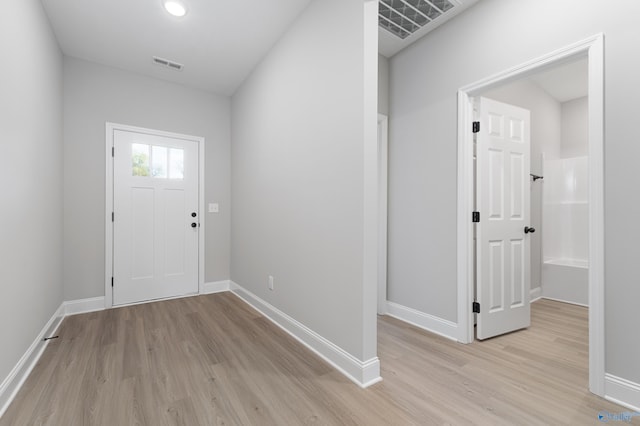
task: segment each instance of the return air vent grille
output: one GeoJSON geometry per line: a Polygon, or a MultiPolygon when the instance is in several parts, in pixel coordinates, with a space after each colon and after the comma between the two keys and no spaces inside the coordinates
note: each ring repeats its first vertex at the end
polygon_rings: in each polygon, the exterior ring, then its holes
{"type": "Polygon", "coordinates": [[[153,56],[155,57],[152,57],[153,61],[155,64],[170,68],[179,71],[183,69],[184,65],[179,63],[162,58],[153,56]]]}
{"type": "Polygon", "coordinates": [[[454,7],[454,4],[447,0],[380,0],[379,5],[379,26],[385,29],[401,39],[404,39],[454,7]]]}

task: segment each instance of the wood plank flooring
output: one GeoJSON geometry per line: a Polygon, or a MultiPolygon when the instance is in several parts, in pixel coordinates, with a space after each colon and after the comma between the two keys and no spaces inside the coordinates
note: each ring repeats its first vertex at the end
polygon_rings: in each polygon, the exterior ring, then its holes
{"type": "MultiPolygon", "coordinates": [[[[11,406],[0,420],[0,425],[337,425],[561,425],[599,424],[596,414],[603,409],[615,414],[627,410],[588,393],[587,309],[544,300],[532,304],[532,326],[526,330],[469,345],[458,344],[387,317],[379,318],[379,353],[384,381],[363,391],[229,292],[132,306],[65,318],[59,330],[60,338],[52,341],[11,406]]],[[[632,421],[640,425],[640,417],[632,421]]]]}

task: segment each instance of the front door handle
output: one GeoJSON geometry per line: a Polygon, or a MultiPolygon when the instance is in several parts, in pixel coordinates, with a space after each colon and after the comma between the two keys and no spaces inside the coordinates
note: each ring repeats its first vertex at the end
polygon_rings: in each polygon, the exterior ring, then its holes
{"type": "Polygon", "coordinates": [[[535,231],[535,228],[531,227],[525,226],[524,231],[525,234],[532,233],[536,232],[535,231]]]}

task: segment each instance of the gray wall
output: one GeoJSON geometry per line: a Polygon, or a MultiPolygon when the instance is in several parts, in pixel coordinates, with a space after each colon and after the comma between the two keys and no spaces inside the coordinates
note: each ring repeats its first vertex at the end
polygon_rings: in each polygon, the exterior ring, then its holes
{"type": "Polygon", "coordinates": [[[414,298],[421,299],[426,313],[455,321],[456,313],[456,92],[461,87],[600,32],[605,33],[605,262],[606,372],[640,384],[640,344],[632,333],[640,327],[640,312],[637,308],[640,292],[636,277],[640,247],[631,236],[640,234],[640,201],[637,196],[637,160],[640,156],[634,124],[637,120],[636,100],[640,91],[636,83],[640,70],[638,51],[640,2],[617,0],[612,1],[552,0],[482,0],[469,10],[393,57],[391,61],[390,112],[391,121],[390,168],[390,272],[396,280],[415,287],[414,298]],[[409,272],[398,270],[403,264],[409,272]]]}
{"type": "Polygon", "coordinates": [[[0,138],[2,145],[0,180],[3,184],[0,224],[0,384],[23,355],[63,301],[62,274],[62,75],[62,57],[41,5],[38,0],[25,0],[14,3],[0,14],[0,54],[5,64],[0,71],[0,138]]]}
{"type": "MultiPolygon", "coordinates": [[[[536,84],[528,80],[520,80],[481,94],[484,96],[502,102],[521,107],[530,111],[531,123],[530,131],[531,145],[531,155],[530,159],[531,173],[542,175],[542,152],[546,159],[560,158],[562,130],[562,104],[559,103],[536,84]]],[[[542,240],[544,236],[542,232],[542,209],[543,201],[542,197],[543,181],[539,180],[535,182],[530,181],[531,197],[531,225],[539,231],[532,235],[531,242],[531,289],[541,288],[542,260],[542,240]]]]}
{"type": "MultiPolygon", "coordinates": [[[[367,321],[375,327],[375,299],[369,318],[363,305],[363,255],[364,165],[363,159],[364,119],[363,4],[362,0],[314,0],[234,96],[232,102],[232,172],[231,277],[237,283],[359,359],[368,358],[364,336],[367,321]],[[268,291],[267,284],[269,274],[274,276],[274,291],[268,291]],[[331,22],[331,31],[327,32],[327,22],[331,22]]],[[[375,145],[375,78],[372,83],[372,116],[371,129],[375,145]]],[[[372,347],[375,357],[375,336],[372,347]]]]}
{"type": "Polygon", "coordinates": [[[561,104],[562,114],[562,135],[561,158],[568,158],[588,155],[588,96],[565,102],[561,104]]]}
{"type": "Polygon", "coordinates": [[[378,112],[388,116],[389,112],[389,60],[385,57],[381,55],[378,55],[378,112]]]}
{"type": "Polygon", "coordinates": [[[230,213],[230,99],[167,82],[71,58],[64,58],[64,207],[65,211],[64,260],[65,301],[104,295],[105,155],[105,121],[205,137],[205,203],[220,202],[220,214],[202,213],[206,220],[205,282],[229,279],[230,213]]]}

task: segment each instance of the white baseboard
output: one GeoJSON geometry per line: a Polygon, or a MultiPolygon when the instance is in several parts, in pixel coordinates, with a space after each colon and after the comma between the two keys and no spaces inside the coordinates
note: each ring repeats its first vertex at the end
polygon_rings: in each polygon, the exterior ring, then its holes
{"type": "Polygon", "coordinates": [[[209,282],[203,284],[200,294],[210,294],[224,292],[230,290],[230,280],[221,280],[223,281],[209,282]]]}
{"type": "MultiPolygon", "coordinates": [[[[67,301],[63,303],[65,315],[72,315],[98,311],[105,310],[105,296],[100,296],[91,298],[67,301]]],[[[209,294],[227,291],[229,291],[230,281],[228,280],[206,283],[203,284],[201,294],[209,294]]],[[[188,297],[194,296],[194,294],[176,296],[175,298],[188,297]]],[[[144,301],[133,304],[149,303],[151,301],[144,301]]],[[[164,300],[174,299],[173,298],[161,299],[164,300]]]]}
{"type": "Polygon", "coordinates": [[[610,374],[605,374],[605,399],[640,413],[640,384],[635,383],[630,381],[610,374]]]}
{"type": "Polygon", "coordinates": [[[237,296],[262,314],[271,321],[330,364],[358,385],[364,388],[381,381],[379,359],[376,357],[366,361],[361,361],[315,332],[232,281],[229,289],[237,296]]]}
{"type": "Polygon", "coordinates": [[[425,330],[452,340],[457,341],[459,332],[457,324],[453,322],[428,314],[422,312],[393,302],[387,301],[387,315],[403,321],[425,330]]]}
{"type": "Polygon", "coordinates": [[[65,315],[64,310],[64,303],[62,303],[40,332],[34,341],[9,374],[0,385],[0,418],[2,416],[22,386],[47,346],[47,342],[43,338],[53,335],[62,321],[65,315]]]}
{"type": "Polygon", "coordinates": [[[105,297],[103,296],[98,297],[83,299],[68,301],[63,302],[65,316],[91,312],[105,310],[105,297]]]}
{"type": "Polygon", "coordinates": [[[588,309],[588,305],[572,301],[566,300],[559,298],[549,297],[542,295],[541,298],[542,299],[550,300],[560,302],[574,305],[578,306],[587,307],[588,309]]]}
{"type": "Polygon", "coordinates": [[[530,303],[532,303],[542,298],[542,288],[540,287],[535,287],[537,288],[532,288],[530,291],[530,303]]]}

